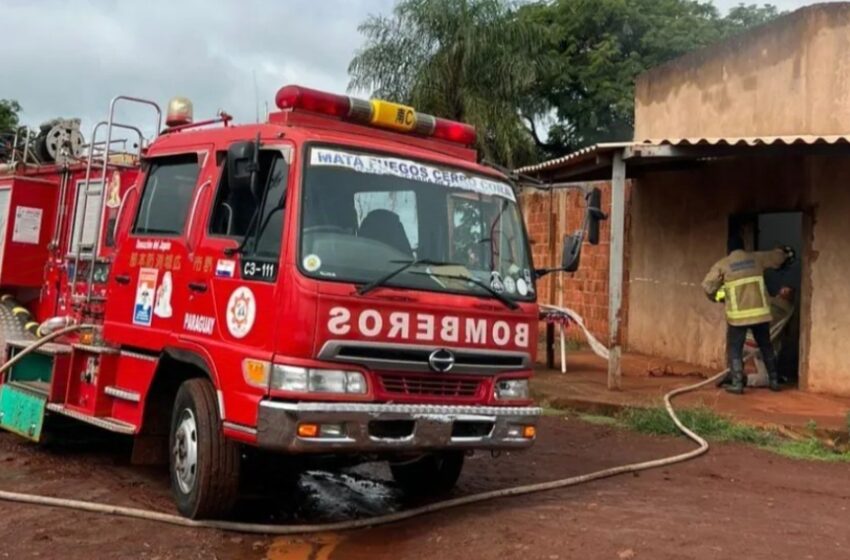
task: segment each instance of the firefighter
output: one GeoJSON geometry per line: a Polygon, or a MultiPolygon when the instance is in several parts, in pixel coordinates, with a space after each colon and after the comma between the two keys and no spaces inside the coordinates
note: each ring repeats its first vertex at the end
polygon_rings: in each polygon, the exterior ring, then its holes
{"type": "Polygon", "coordinates": [[[744,390],[744,376],[743,351],[747,333],[750,329],[762,355],[768,374],[769,386],[772,391],[780,391],[775,355],[770,337],[770,323],[772,318],[769,300],[764,281],[764,270],[786,267],[794,258],[794,251],[789,247],[778,248],[771,251],[753,252],[745,251],[741,236],[733,235],[728,242],[728,255],[714,264],[702,283],[704,291],[712,301],[725,302],[727,325],[727,357],[731,383],[726,390],[735,394],[742,394],[744,390]]]}

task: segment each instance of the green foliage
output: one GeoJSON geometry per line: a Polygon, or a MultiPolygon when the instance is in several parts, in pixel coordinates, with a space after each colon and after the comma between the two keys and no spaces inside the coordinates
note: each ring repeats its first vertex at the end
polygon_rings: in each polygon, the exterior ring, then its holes
{"type": "Polygon", "coordinates": [[[578,418],[583,421],[589,423],[602,426],[618,426],[619,424],[618,420],[614,417],[594,414],[578,414],[578,418]]]}
{"type": "MultiPolygon", "coordinates": [[[[771,452],[794,459],[836,462],[850,462],[850,452],[838,450],[826,445],[812,434],[803,440],[795,441],[780,437],[777,433],[737,423],[706,408],[696,408],[676,411],[684,424],[698,434],[708,440],[723,442],[733,442],[754,445],[771,452]]],[[[666,436],[677,436],[681,434],[664,408],[632,408],[621,411],[615,418],[620,425],[641,433],[666,436]]]]}
{"type": "Polygon", "coordinates": [[[14,100],[0,99],[0,161],[6,161],[11,155],[13,148],[15,133],[18,130],[26,130],[19,126],[19,114],[21,107],[18,102],[14,100]]]}
{"type": "Polygon", "coordinates": [[[723,21],[724,31],[727,35],[735,33],[766,23],[778,16],[780,13],[775,6],[768,4],[762,4],[761,6],[754,4],[746,5],[742,3],[731,9],[723,21]]]}
{"type": "Polygon", "coordinates": [[[850,462],[850,452],[835,450],[825,445],[819,440],[813,437],[798,441],[784,441],[766,446],[765,449],[786,457],[799,460],[805,460],[831,462],[850,462]]]}
{"type": "Polygon", "coordinates": [[[475,125],[479,132],[479,147],[484,157],[507,166],[516,166],[573,150],[597,142],[632,139],[634,123],[634,81],[645,70],[774,18],[780,13],[772,5],[738,5],[723,17],[708,0],[542,0],[516,3],[510,0],[400,0],[390,16],[370,16],[359,28],[366,41],[349,65],[350,89],[365,90],[377,97],[408,103],[425,112],[475,125]],[[551,125],[546,139],[536,125],[544,121],[551,125]]]}
{"type": "Polygon", "coordinates": [[[522,124],[519,111],[538,79],[540,62],[537,55],[541,34],[533,22],[518,19],[512,4],[499,0],[402,0],[396,6],[391,16],[371,16],[358,28],[367,40],[349,65],[350,89],[368,91],[374,96],[409,104],[426,113],[475,125],[479,134],[479,147],[484,157],[508,166],[516,166],[532,161],[536,154],[533,142],[522,124]]]}
{"type": "Polygon", "coordinates": [[[19,112],[21,111],[21,107],[18,102],[14,100],[0,99],[0,134],[5,133],[14,133],[19,124],[19,112]]]}
{"type": "MultiPolygon", "coordinates": [[[[718,441],[735,441],[762,445],[768,442],[767,433],[748,426],[736,424],[706,408],[683,409],[677,413],[684,424],[697,433],[706,438],[718,441]]],[[[664,408],[651,408],[647,409],[633,408],[622,411],[618,416],[619,421],[629,428],[639,432],[657,435],[680,435],[679,431],[664,408]]]]}
{"type": "Polygon", "coordinates": [[[521,17],[546,29],[546,54],[550,61],[536,88],[539,103],[546,103],[556,112],[556,124],[550,128],[548,143],[536,139],[549,154],[560,153],[597,142],[632,139],[634,125],[633,112],[634,82],[637,75],[647,69],[771,19],[779,13],[774,6],[739,5],[723,18],[710,2],[690,0],[557,0],[550,3],[533,3],[521,10],[521,17]]]}

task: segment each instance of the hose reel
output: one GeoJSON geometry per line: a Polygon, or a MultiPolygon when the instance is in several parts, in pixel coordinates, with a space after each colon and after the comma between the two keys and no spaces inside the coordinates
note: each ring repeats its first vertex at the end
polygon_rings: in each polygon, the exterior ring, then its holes
{"type": "Polygon", "coordinates": [[[46,122],[40,125],[40,132],[36,138],[34,147],[36,155],[42,163],[53,163],[62,164],[77,160],[82,156],[84,140],[80,128],[81,120],[77,118],[73,119],[66,119],[58,118],[46,122]]]}

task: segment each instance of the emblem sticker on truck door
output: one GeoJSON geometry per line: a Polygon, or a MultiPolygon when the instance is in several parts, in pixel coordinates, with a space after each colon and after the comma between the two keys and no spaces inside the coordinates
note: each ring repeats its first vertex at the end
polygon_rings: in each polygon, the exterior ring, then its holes
{"type": "Polygon", "coordinates": [[[155,268],[140,268],[134,304],[132,321],[134,325],[147,326],[151,326],[152,321],[154,300],[156,292],[159,271],[155,268]]]}
{"type": "Polygon", "coordinates": [[[247,287],[242,286],[236,289],[231,295],[227,304],[226,319],[228,330],[232,336],[238,339],[244,338],[252,329],[256,316],[256,301],[253,292],[247,287]]]}

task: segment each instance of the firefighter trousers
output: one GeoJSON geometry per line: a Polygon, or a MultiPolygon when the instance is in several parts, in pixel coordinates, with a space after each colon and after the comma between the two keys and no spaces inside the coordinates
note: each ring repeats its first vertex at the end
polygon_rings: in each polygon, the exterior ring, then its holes
{"type": "Polygon", "coordinates": [[[727,358],[730,371],[743,370],[744,347],[748,330],[751,330],[758,346],[768,373],[772,377],[776,375],[776,359],[774,349],[770,337],[770,322],[766,322],[747,326],[739,326],[727,325],[727,358]]]}

